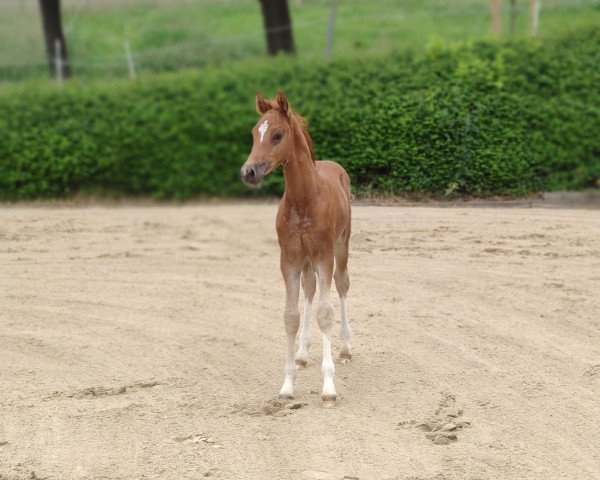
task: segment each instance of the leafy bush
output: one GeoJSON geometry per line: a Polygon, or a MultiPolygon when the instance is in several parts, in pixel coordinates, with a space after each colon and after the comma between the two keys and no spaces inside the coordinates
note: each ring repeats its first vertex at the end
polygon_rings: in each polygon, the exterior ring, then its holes
{"type": "Polygon", "coordinates": [[[542,189],[576,189],[597,187],[600,176],[600,72],[599,65],[600,29],[591,29],[543,44],[532,42],[467,44],[452,48],[433,45],[420,57],[407,53],[314,64],[287,58],[157,76],[135,82],[121,81],[90,85],[71,84],[61,89],[52,85],[25,85],[6,88],[0,96],[0,199],[15,199],[68,196],[77,192],[127,194],[181,199],[199,195],[237,196],[282,193],[281,175],[268,176],[262,189],[248,190],[239,181],[239,169],[251,148],[250,130],[258,118],[254,110],[254,92],[258,89],[269,97],[282,87],[298,111],[309,119],[317,157],[335,159],[347,168],[356,190],[384,193],[467,194],[473,195],[506,194],[519,195],[542,189]]]}

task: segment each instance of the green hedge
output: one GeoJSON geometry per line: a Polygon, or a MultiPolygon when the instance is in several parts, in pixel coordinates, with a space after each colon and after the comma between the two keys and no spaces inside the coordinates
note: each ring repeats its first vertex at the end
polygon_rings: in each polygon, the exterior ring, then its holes
{"type": "Polygon", "coordinates": [[[336,159],[347,168],[355,189],[361,192],[489,195],[494,194],[522,195],[537,190],[598,188],[600,176],[600,29],[591,29],[541,44],[534,42],[503,44],[488,42],[469,44],[451,48],[433,45],[420,55],[401,53],[378,58],[349,58],[325,64],[286,58],[239,63],[232,66],[151,77],[136,82],[122,81],[81,86],[74,81],[63,89],[49,84],[6,87],[0,94],[0,199],[16,199],[67,196],[79,192],[153,196],[160,198],[187,198],[199,195],[233,196],[281,193],[281,175],[268,176],[262,189],[249,191],[239,181],[239,169],[251,148],[251,129],[257,119],[253,95],[256,89],[272,97],[278,88],[284,89],[295,108],[309,119],[318,158],[336,159]]]}

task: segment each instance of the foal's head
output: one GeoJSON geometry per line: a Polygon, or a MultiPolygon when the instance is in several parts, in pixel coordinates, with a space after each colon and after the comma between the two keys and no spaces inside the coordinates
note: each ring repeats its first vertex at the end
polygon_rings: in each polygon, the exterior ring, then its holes
{"type": "Polygon", "coordinates": [[[250,185],[257,185],[263,177],[288,160],[294,146],[293,125],[295,116],[291,111],[287,98],[279,91],[275,100],[266,100],[257,91],[256,98],[256,108],[261,117],[252,130],[253,138],[253,145],[250,155],[241,169],[241,175],[244,182],[250,185]]]}

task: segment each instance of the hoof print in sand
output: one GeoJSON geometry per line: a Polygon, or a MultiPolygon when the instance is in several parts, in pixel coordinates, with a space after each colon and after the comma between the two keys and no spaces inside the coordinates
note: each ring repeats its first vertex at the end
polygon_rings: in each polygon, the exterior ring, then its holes
{"type": "Polygon", "coordinates": [[[278,400],[269,400],[262,406],[238,405],[240,404],[235,405],[232,413],[237,413],[245,415],[257,417],[260,416],[286,416],[292,414],[292,411],[300,409],[308,405],[307,403],[290,402],[278,400]]]}
{"type": "Polygon", "coordinates": [[[462,428],[470,426],[470,422],[462,421],[463,410],[456,407],[456,400],[453,394],[443,393],[444,397],[435,412],[433,417],[417,425],[418,428],[426,432],[425,437],[438,445],[446,445],[458,440],[457,434],[462,428]]]}
{"type": "Polygon", "coordinates": [[[201,444],[215,448],[222,448],[222,446],[218,444],[216,440],[212,438],[202,434],[192,434],[192,435],[176,437],[172,439],[177,443],[190,443],[201,444]]]}
{"type": "Polygon", "coordinates": [[[65,396],[69,398],[93,398],[120,395],[161,385],[161,383],[157,381],[150,381],[148,382],[141,382],[115,387],[107,387],[101,386],[85,388],[65,393],[66,392],[54,392],[53,396],[65,396]]]}
{"type": "Polygon", "coordinates": [[[585,371],[585,375],[592,378],[599,378],[600,380],[600,364],[598,364],[592,366],[585,371]]]}
{"type": "MultiPolygon", "coordinates": [[[[31,471],[29,476],[28,477],[24,477],[22,478],[26,478],[29,480],[46,480],[49,478],[47,477],[43,477],[36,475],[35,471],[31,471]]],[[[12,480],[13,477],[3,477],[0,473],[0,480],[4,480],[5,478],[8,480],[12,480]]]]}

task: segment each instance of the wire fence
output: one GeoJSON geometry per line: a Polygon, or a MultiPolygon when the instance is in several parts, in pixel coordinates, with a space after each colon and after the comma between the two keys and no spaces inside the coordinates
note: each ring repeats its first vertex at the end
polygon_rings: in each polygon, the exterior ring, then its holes
{"type": "MultiPolygon", "coordinates": [[[[491,9],[489,0],[476,2],[470,1],[451,7],[434,1],[426,8],[411,10],[390,7],[392,3],[382,2],[385,9],[372,8],[368,11],[352,7],[341,1],[333,3],[331,8],[323,2],[301,2],[293,8],[293,30],[300,55],[326,56],[335,55],[337,50],[380,49],[381,45],[391,48],[411,47],[434,36],[445,37],[444,25],[450,25],[451,39],[489,34],[491,9]],[[465,25],[463,35],[455,33],[459,24],[465,25]]],[[[100,10],[89,11],[94,3],[87,0],[71,0],[64,16],[65,33],[71,54],[68,64],[76,76],[89,77],[135,76],[151,71],[168,71],[264,55],[266,31],[261,27],[260,10],[256,8],[255,28],[245,28],[239,33],[194,33],[191,39],[178,40],[164,45],[149,47],[141,41],[129,38],[126,33],[115,35],[117,47],[106,53],[86,52],[82,33],[94,20],[100,10]]],[[[2,49],[7,47],[0,46],[0,80],[8,81],[48,75],[48,61],[43,55],[41,24],[39,28],[39,52],[8,60],[2,58],[2,49]]],[[[582,17],[590,15],[600,20],[600,0],[546,0],[542,2],[539,24],[543,32],[546,17],[556,23],[569,12],[573,13],[574,24],[582,17]]],[[[163,0],[144,1],[124,0],[124,4],[116,3],[108,11],[117,17],[132,15],[130,10],[122,11],[122,5],[142,5],[150,3],[159,9],[166,4],[172,9],[174,4],[189,6],[191,2],[184,0],[171,1],[163,0]]],[[[0,11],[27,12],[33,17],[38,14],[31,4],[36,2],[14,1],[0,0],[0,11]]],[[[525,24],[529,11],[529,1],[517,1],[513,10],[506,0],[501,9],[501,15],[517,14],[525,24]]],[[[282,25],[269,30],[273,32],[289,27],[282,25]]],[[[232,1],[231,5],[236,8],[244,2],[232,1]]],[[[221,8],[226,12],[228,1],[221,8]]],[[[522,26],[521,31],[526,33],[527,26],[522,26]]],[[[106,9],[100,11],[106,17],[106,9]]],[[[128,18],[120,18],[124,24],[128,18]]]]}

